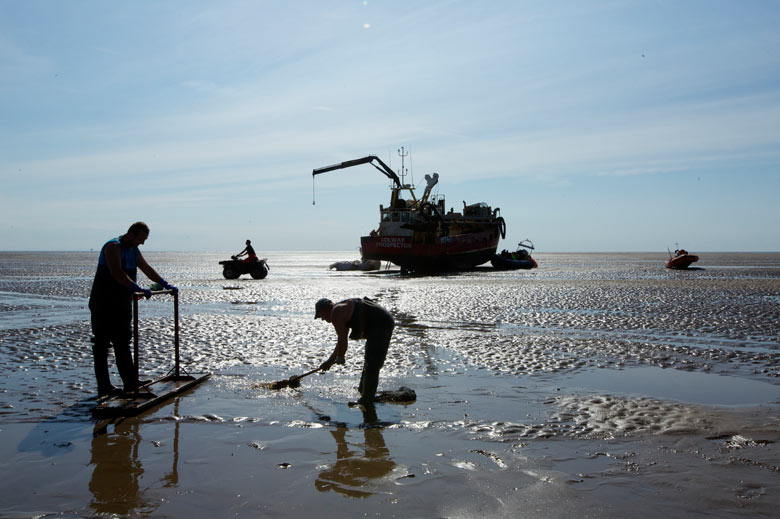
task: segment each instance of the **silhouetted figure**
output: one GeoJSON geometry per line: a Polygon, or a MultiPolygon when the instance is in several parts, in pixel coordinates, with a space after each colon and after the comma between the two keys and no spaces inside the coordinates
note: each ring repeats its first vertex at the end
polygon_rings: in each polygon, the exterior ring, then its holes
{"type": "Polygon", "coordinates": [[[113,347],[118,370],[126,392],[135,391],[137,384],[135,369],[130,349],[132,309],[132,298],[134,293],[143,292],[148,299],[151,295],[151,291],[136,284],[138,268],[152,281],[158,283],[167,290],[177,290],[161,277],[146,261],[138,248],[149,237],[149,228],[144,222],[133,223],[126,233],[105,243],[101,250],[89,300],[93,336],[93,346],[94,366],[99,396],[105,396],[119,391],[111,384],[108,367],[108,349],[113,347]]]}
{"type": "Polygon", "coordinates": [[[332,355],[319,367],[325,372],[335,363],[344,364],[348,345],[348,338],[355,340],[366,339],[364,363],[359,386],[360,398],[357,402],[364,405],[373,404],[378,384],[379,372],[384,364],[395,323],[389,312],[369,298],[358,298],[348,299],[335,304],[330,299],[322,298],[315,305],[315,319],[320,318],[332,324],[337,334],[337,343],[332,355]]]}
{"type": "Polygon", "coordinates": [[[246,240],[246,247],[233,258],[238,259],[242,258],[244,255],[248,256],[241,261],[247,262],[251,262],[258,261],[255,251],[251,244],[251,240],[246,240]]]}

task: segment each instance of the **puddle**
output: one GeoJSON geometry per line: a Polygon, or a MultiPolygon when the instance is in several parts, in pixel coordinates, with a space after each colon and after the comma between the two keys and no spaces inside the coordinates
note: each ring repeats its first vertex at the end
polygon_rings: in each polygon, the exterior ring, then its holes
{"type": "Polygon", "coordinates": [[[648,367],[640,367],[620,370],[604,369],[579,373],[565,378],[561,381],[567,388],[624,395],[635,395],[698,404],[732,406],[761,404],[780,401],[780,387],[769,383],[714,374],[648,367]]]}

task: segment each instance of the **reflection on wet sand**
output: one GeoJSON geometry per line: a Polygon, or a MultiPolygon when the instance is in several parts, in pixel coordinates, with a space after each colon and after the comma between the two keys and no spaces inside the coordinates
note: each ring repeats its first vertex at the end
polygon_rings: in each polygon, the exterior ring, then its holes
{"type": "Polygon", "coordinates": [[[359,498],[369,497],[375,493],[369,490],[370,483],[391,473],[395,466],[385,442],[380,424],[373,406],[362,408],[364,421],[361,427],[365,441],[361,444],[350,444],[347,439],[348,427],[338,427],[330,432],[337,444],[337,461],[332,465],[321,471],[315,482],[315,487],[319,492],[334,491],[348,497],[359,498]]]}
{"type": "MultiPolygon", "coordinates": [[[[140,487],[140,483],[144,478],[144,471],[139,450],[142,443],[141,421],[135,419],[117,420],[100,420],[94,425],[90,465],[94,466],[89,486],[92,497],[90,507],[97,515],[124,516],[146,515],[154,511],[158,506],[152,499],[145,496],[147,490],[140,487]]],[[[166,488],[176,487],[179,483],[178,463],[179,455],[179,422],[174,425],[172,464],[170,472],[162,476],[161,481],[166,488]]],[[[178,415],[178,400],[173,414],[178,415]]],[[[150,483],[147,488],[155,486],[150,483]]]]}
{"type": "MultiPolygon", "coordinates": [[[[168,488],[177,487],[179,483],[178,463],[179,457],[179,429],[180,425],[177,421],[174,426],[173,455],[172,467],[170,472],[163,476],[162,480],[164,483],[164,487],[168,488]]],[[[178,416],[178,401],[176,404],[176,416],[178,416]]]]}
{"type": "Polygon", "coordinates": [[[142,510],[149,512],[152,504],[145,499],[139,488],[139,482],[144,474],[138,451],[141,442],[140,425],[136,420],[126,420],[115,424],[112,431],[108,432],[108,425],[101,422],[96,423],[91,448],[91,457],[90,464],[94,466],[89,486],[92,497],[90,508],[97,514],[128,516],[142,510]]]}

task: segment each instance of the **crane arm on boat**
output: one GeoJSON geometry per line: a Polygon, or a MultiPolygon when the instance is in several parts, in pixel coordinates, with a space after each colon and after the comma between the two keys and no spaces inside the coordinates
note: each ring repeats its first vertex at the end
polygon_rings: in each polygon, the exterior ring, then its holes
{"type": "Polygon", "coordinates": [[[365,157],[351,160],[325,167],[314,169],[312,173],[312,176],[336,170],[369,163],[386,176],[392,180],[397,188],[402,188],[402,183],[396,173],[379,158],[373,154],[365,157]],[[379,165],[373,163],[375,160],[379,165]]]}

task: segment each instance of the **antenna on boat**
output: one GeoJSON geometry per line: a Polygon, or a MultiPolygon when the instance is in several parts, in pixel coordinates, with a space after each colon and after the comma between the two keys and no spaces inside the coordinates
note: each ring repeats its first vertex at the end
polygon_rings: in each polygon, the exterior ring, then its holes
{"type": "Polygon", "coordinates": [[[409,169],[411,180],[411,185],[414,186],[413,166],[412,161],[411,152],[409,152],[409,162],[410,164],[409,169]]]}
{"type": "Polygon", "coordinates": [[[404,160],[406,156],[409,156],[409,152],[405,152],[405,150],[403,146],[398,150],[398,155],[400,156],[402,160],[401,171],[400,170],[401,176],[401,183],[403,186],[405,177],[404,160]]]}

